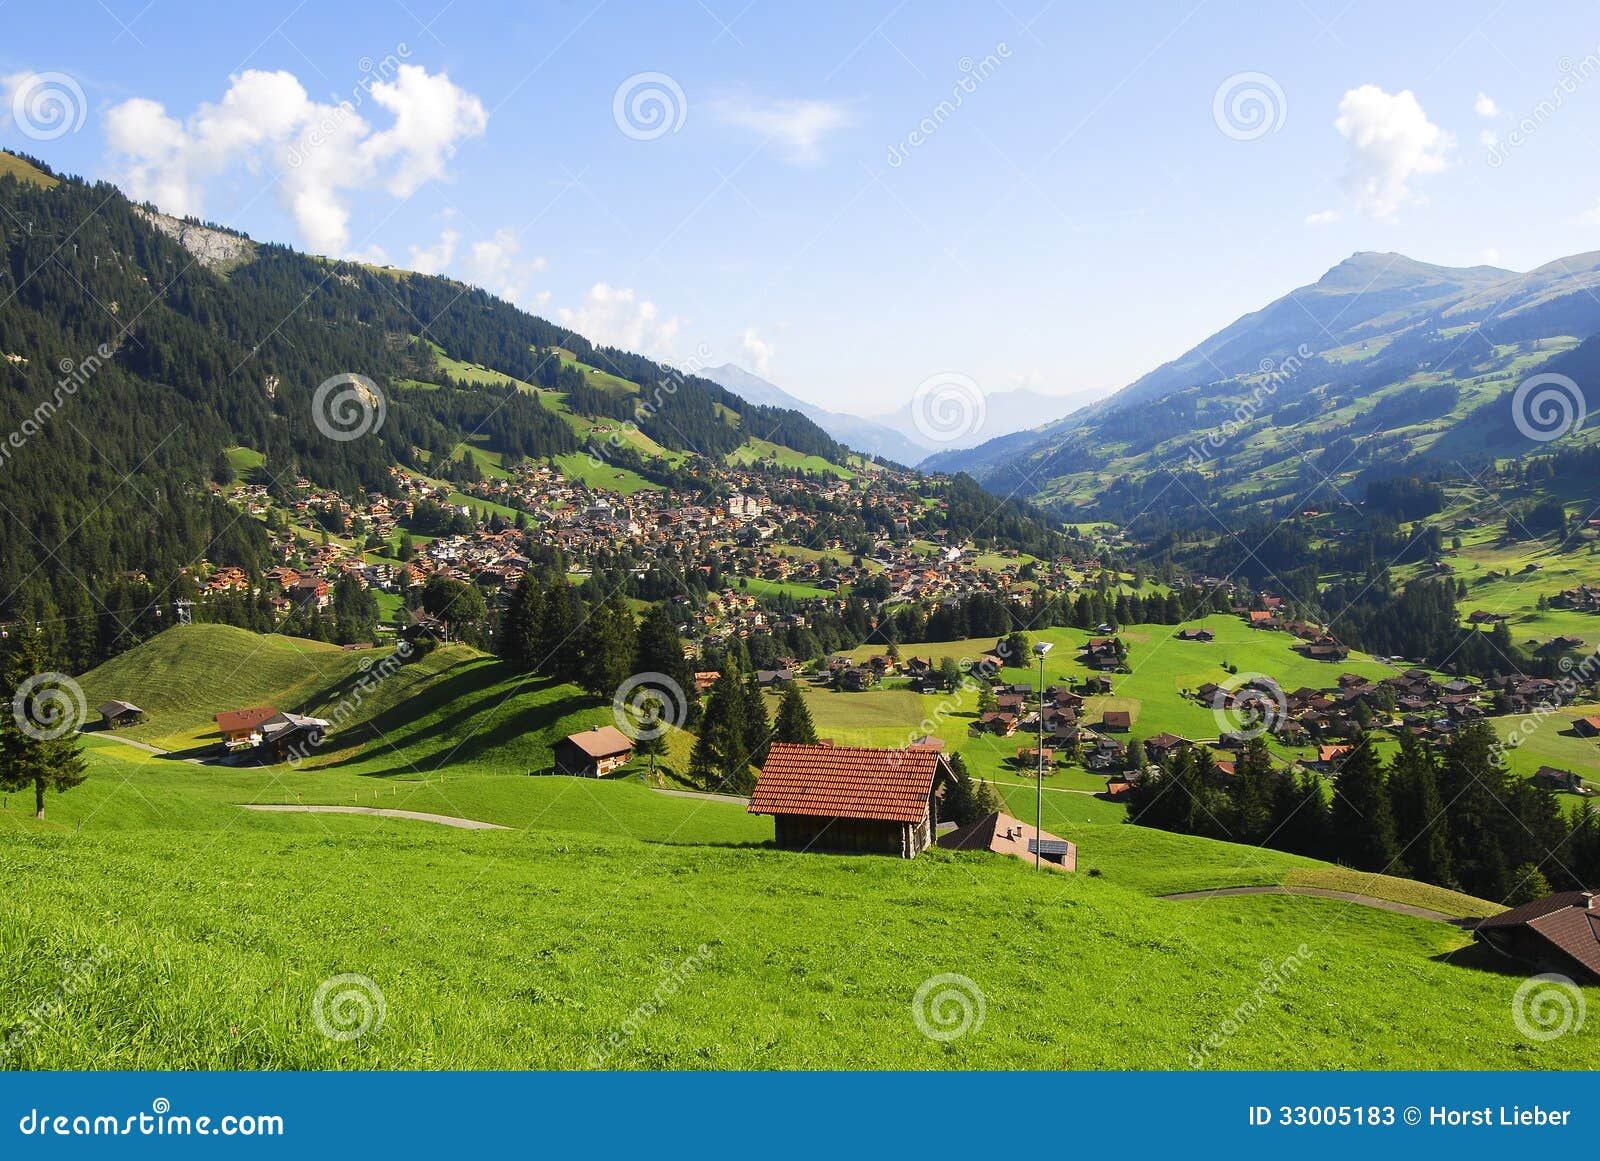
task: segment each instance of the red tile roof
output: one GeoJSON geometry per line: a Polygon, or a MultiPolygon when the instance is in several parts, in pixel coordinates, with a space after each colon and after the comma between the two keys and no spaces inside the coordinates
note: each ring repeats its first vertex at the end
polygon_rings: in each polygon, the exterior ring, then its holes
{"type": "Polygon", "coordinates": [[[277,709],[269,706],[259,706],[240,710],[226,711],[213,715],[220,733],[225,734],[250,730],[277,714],[277,709]]]}
{"type": "Polygon", "coordinates": [[[818,816],[916,823],[924,818],[937,776],[947,762],[939,752],[924,747],[901,750],[787,744],[773,744],[757,783],[749,809],[753,814],[818,816]]]}

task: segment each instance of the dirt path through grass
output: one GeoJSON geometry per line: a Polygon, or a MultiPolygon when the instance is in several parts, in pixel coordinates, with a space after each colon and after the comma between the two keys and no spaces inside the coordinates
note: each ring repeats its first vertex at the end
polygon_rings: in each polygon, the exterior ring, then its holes
{"type": "Polygon", "coordinates": [[[243,808],[256,811],[355,814],[422,821],[464,829],[480,830],[493,829],[510,829],[498,824],[453,816],[393,809],[356,806],[294,804],[242,804],[243,808]]]}
{"type": "Polygon", "coordinates": [[[1448,923],[1469,929],[1477,923],[1478,919],[1458,917],[1415,905],[1387,900],[1351,892],[1324,888],[1270,885],[1217,888],[1163,895],[1158,898],[1173,901],[1193,900],[1227,896],[1258,895],[1297,895],[1335,899],[1424,919],[1448,923]]]}

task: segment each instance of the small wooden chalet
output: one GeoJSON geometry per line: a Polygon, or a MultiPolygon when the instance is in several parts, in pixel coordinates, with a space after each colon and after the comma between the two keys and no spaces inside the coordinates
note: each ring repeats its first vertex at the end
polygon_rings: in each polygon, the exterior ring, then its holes
{"type": "Polygon", "coordinates": [[[554,748],[555,766],[557,773],[574,776],[599,778],[605,776],[626,763],[632,756],[633,744],[626,734],[614,726],[606,725],[573,734],[556,743],[554,748]]]}
{"type": "Polygon", "coordinates": [[[145,711],[130,703],[117,700],[112,700],[99,705],[98,710],[102,718],[104,729],[109,730],[122,726],[135,724],[143,720],[145,711]]]}
{"type": "Polygon", "coordinates": [[[899,750],[774,743],[756,785],[748,812],[774,816],[776,845],[790,850],[884,854],[912,858],[934,842],[938,797],[953,775],[947,757],[938,751],[922,747],[899,750]]]}

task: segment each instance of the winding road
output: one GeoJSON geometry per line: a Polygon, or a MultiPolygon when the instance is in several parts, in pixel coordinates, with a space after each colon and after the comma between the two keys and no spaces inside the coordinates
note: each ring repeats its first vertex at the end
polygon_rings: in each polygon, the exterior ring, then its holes
{"type": "Polygon", "coordinates": [[[268,812],[355,814],[420,821],[469,830],[502,830],[510,828],[497,824],[453,816],[375,807],[303,804],[241,804],[243,809],[268,812]]]}

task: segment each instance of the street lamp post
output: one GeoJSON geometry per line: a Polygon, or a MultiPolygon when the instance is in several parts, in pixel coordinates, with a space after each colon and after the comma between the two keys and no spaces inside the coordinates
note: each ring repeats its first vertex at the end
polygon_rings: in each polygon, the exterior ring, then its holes
{"type": "Polygon", "coordinates": [[[1039,662],[1039,683],[1037,756],[1036,819],[1034,848],[1036,859],[1036,870],[1042,870],[1042,833],[1044,758],[1044,725],[1045,658],[1052,648],[1052,644],[1047,642],[1034,643],[1033,652],[1039,662]]]}

